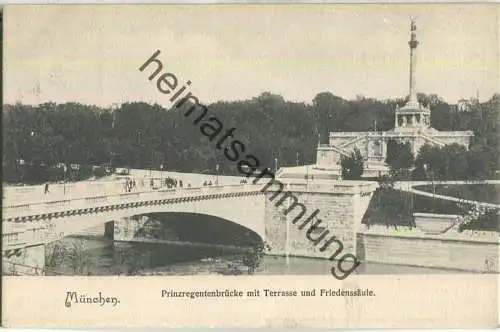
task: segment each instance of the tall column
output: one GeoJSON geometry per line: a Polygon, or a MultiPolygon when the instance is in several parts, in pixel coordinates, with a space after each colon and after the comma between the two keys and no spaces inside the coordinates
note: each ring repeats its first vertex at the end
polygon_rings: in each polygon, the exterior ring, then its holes
{"type": "Polygon", "coordinates": [[[410,50],[410,73],[409,92],[410,102],[417,102],[417,98],[415,88],[416,81],[415,77],[416,59],[416,49],[419,43],[416,38],[416,32],[417,28],[414,19],[412,19],[411,24],[411,38],[409,42],[410,50]]]}

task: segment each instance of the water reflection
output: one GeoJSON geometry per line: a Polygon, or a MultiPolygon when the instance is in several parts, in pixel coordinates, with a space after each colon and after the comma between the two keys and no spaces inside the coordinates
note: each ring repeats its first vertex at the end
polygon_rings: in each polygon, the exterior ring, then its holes
{"type": "MultiPolygon", "coordinates": [[[[100,239],[64,238],[66,246],[75,243],[83,243],[92,263],[85,274],[96,275],[135,275],[139,276],[158,275],[248,275],[248,267],[242,263],[242,259],[244,250],[231,247],[226,248],[203,245],[170,244],[150,243],[126,243],[100,239]]],[[[326,260],[296,257],[290,257],[288,266],[284,257],[274,256],[265,256],[254,273],[260,275],[330,275],[331,262],[326,260]]],[[[458,273],[455,271],[426,268],[367,263],[363,263],[355,273],[362,274],[419,274],[458,273]]],[[[51,269],[56,272],[66,275],[75,275],[70,262],[66,260],[51,269]]]]}

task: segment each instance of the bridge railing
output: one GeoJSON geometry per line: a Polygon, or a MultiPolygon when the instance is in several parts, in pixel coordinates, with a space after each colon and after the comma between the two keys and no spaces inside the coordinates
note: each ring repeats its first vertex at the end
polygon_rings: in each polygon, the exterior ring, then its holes
{"type": "Polygon", "coordinates": [[[44,275],[62,275],[62,273],[46,267],[42,267],[23,264],[13,262],[4,260],[3,264],[2,275],[5,276],[21,276],[44,275]]]}
{"type": "Polygon", "coordinates": [[[2,242],[3,246],[2,250],[8,250],[25,247],[25,244],[30,243],[41,243],[47,238],[48,230],[46,225],[37,224],[24,227],[16,227],[11,223],[6,225],[5,224],[2,234],[2,242]]]}
{"type": "MultiPolygon", "coordinates": [[[[106,195],[116,194],[125,191],[126,178],[131,178],[135,179],[136,183],[135,191],[139,190],[141,191],[154,190],[150,186],[150,181],[153,179],[156,185],[163,181],[163,177],[139,177],[130,175],[125,177],[108,180],[85,181],[68,183],[55,183],[49,184],[49,192],[45,193],[45,184],[26,186],[13,186],[3,187],[3,195],[4,201],[21,202],[26,203],[69,198],[84,197],[106,195]]],[[[194,186],[201,185],[201,177],[199,184],[194,186]]]]}
{"type": "Polygon", "coordinates": [[[3,187],[3,195],[4,201],[30,202],[47,201],[47,200],[62,199],[91,196],[95,196],[104,195],[122,192],[125,190],[125,180],[119,180],[115,181],[107,181],[85,182],[60,184],[50,184],[48,188],[48,193],[45,193],[45,185],[10,187],[3,187]]]}
{"type": "Polygon", "coordinates": [[[193,197],[214,194],[249,192],[255,191],[260,189],[261,185],[245,184],[236,184],[238,185],[215,186],[210,186],[195,188],[187,188],[165,189],[153,191],[131,192],[109,195],[93,196],[81,198],[69,199],[34,203],[14,204],[8,205],[3,207],[3,219],[21,217],[33,215],[47,214],[59,212],[67,210],[78,210],[101,207],[116,204],[123,204],[135,202],[142,202],[168,198],[193,197]]]}

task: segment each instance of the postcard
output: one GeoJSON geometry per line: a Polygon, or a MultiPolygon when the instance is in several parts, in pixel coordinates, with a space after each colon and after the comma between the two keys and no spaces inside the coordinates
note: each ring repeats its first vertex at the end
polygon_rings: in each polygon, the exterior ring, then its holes
{"type": "Polygon", "coordinates": [[[499,224],[500,220],[498,5],[491,4],[293,4],[115,5],[7,5],[2,9],[3,67],[2,325],[6,327],[96,328],[199,327],[483,328],[498,327],[499,224]]]}

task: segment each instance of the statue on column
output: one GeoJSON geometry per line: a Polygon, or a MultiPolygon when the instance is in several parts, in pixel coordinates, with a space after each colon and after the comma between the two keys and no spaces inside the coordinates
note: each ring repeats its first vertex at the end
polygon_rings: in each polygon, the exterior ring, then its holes
{"type": "Polygon", "coordinates": [[[411,18],[411,31],[416,31],[417,29],[416,23],[416,19],[415,18],[411,18]]]}

